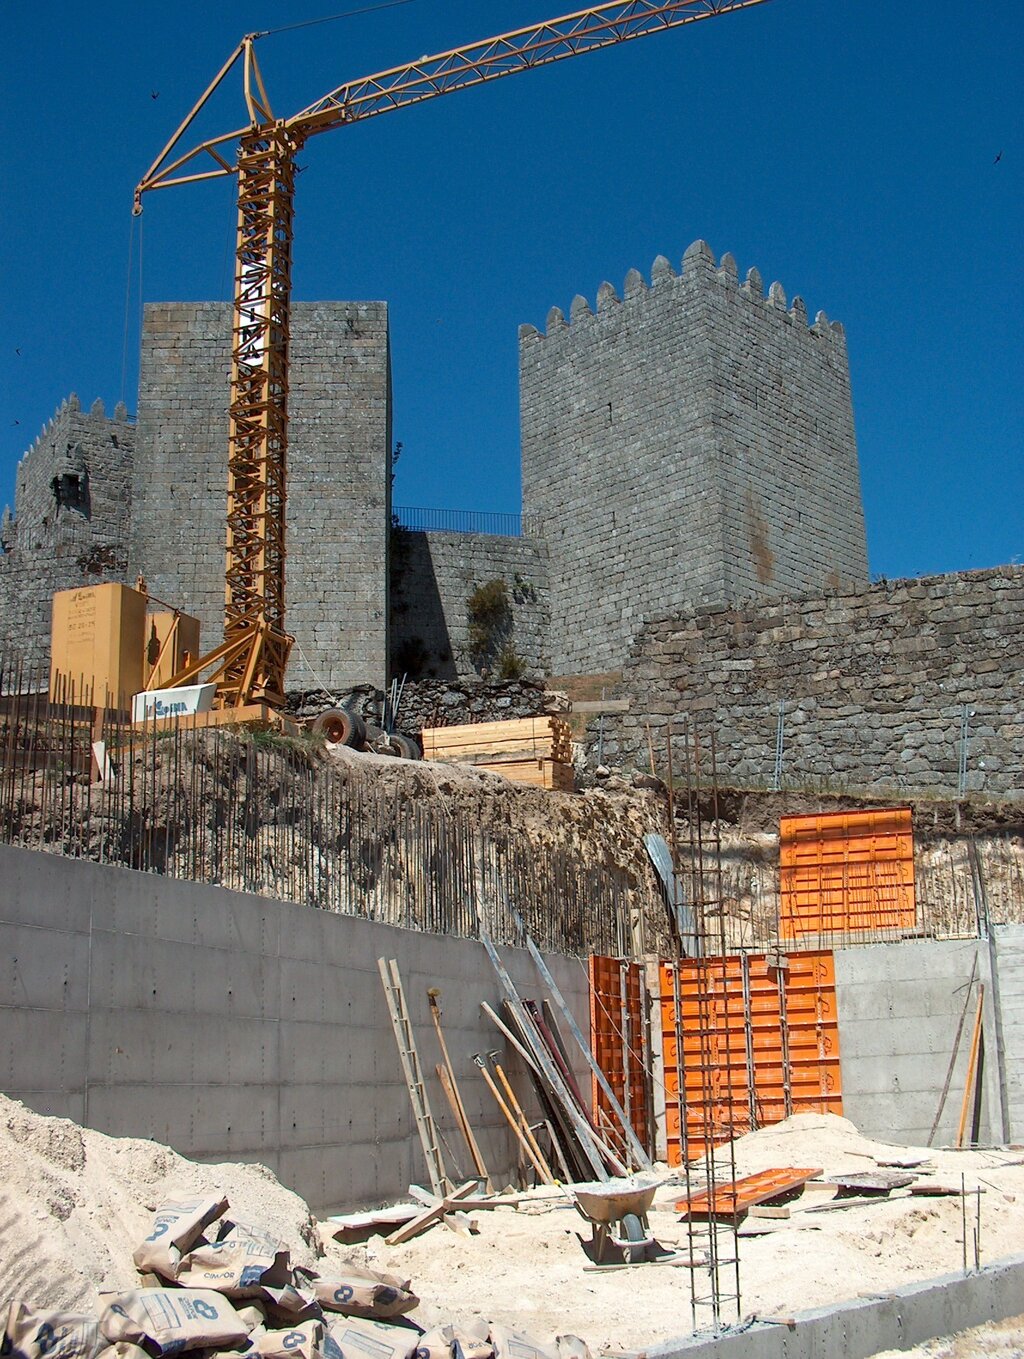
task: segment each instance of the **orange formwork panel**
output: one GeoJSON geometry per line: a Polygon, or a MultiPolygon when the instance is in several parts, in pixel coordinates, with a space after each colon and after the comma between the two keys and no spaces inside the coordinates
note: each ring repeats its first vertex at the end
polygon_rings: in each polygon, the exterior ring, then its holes
{"type": "Polygon", "coordinates": [[[784,969],[774,966],[767,955],[742,955],[660,964],[660,996],[668,1158],[670,1165],[702,1155],[708,1142],[719,1142],[780,1121],[794,1112],[842,1112],[841,1080],[833,955],[828,949],[791,954],[784,969]]]}
{"type": "Polygon", "coordinates": [[[882,936],[913,931],[916,921],[912,811],[907,807],[786,817],[780,819],[780,939],[793,940],[808,936],[882,936]]]}
{"type": "Polygon", "coordinates": [[[802,1188],[807,1181],[823,1174],[820,1167],[804,1168],[772,1168],[719,1186],[713,1193],[703,1190],[677,1201],[676,1210],[693,1220],[705,1220],[711,1217],[737,1218],[756,1205],[789,1195],[802,1188]]]}
{"type": "MultiPolygon", "coordinates": [[[[631,1123],[642,1147],[650,1148],[650,1120],[648,1102],[642,968],[640,964],[614,958],[591,955],[588,961],[591,1017],[591,1048],[593,1055],[631,1123]]],[[[596,1122],[619,1151],[627,1152],[620,1125],[595,1077],[592,1082],[592,1096],[596,1122]]]]}

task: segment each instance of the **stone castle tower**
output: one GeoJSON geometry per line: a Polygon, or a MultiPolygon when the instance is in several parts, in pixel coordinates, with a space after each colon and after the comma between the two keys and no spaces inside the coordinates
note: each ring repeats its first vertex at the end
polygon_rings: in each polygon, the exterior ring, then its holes
{"type": "MultiPolygon", "coordinates": [[[[287,628],[297,637],[288,673],[296,688],[384,680],[387,664],[387,555],[390,514],[391,403],[389,337],[386,303],[294,303],[291,314],[286,588],[287,628]]],[[[203,649],[218,645],[223,631],[231,309],[228,303],[148,305],[144,318],[138,428],[129,549],[130,572],[142,572],[153,595],[183,606],[201,619],[203,649]]]]}
{"type": "Polygon", "coordinates": [[[618,668],[645,617],[763,596],[795,595],[867,580],[866,546],[844,332],[821,312],[811,327],[799,297],[788,308],[782,286],[773,283],[766,298],[755,268],[740,286],[734,257],[726,253],[718,266],[707,244],[698,241],[687,249],[679,275],[662,256],[653,265],[650,286],[635,269],[627,277],[621,300],[607,282],[598,290],[596,315],[582,296],[574,300],[568,321],[552,308],[544,336],[528,325],[520,330],[523,509],[548,544],[551,619],[550,660],[555,674],[590,673],[618,668]]]}
{"type": "Polygon", "coordinates": [[[126,578],[135,431],[122,404],[109,419],[99,401],[86,413],[74,394],[62,403],[18,464],[15,484],[16,516],[6,509],[0,527],[0,647],[9,663],[16,657],[29,668],[48,664],[52,594],[60,590],[126,578]]]}
{"type": "MultiPolygon", "coordinates": [[[[513,644],[528,672],[591,674],[620,668],[644,620],[759,597],[792,596],[867,580],[867,562],[844,333],[821,313],[809,326],[804,305],[773,283],[766,298],[756,269],[739,285],[735,262],[698,242],[687,251],[679,275],[660,257],[649,282],[631,270],[621,300],[607,283],[599,288],[596,313],[578,296],[567,320],[553,308],[544,336],[528,325],[520,333],[523,505],[527,537],[443,530],[391,532],[391,387],[387,305],[380,303],[298,303],[292,315],[286,590],[288,626],[297,638],[288,681],[296,689],[385,683],[389,669],[453,678],[473,675],[467,604],[477,586],[503,577],[516,614],[513,644]]],[[[6,516],[0,532],[0,650],[46,659],[51,593],[97,579],[146,579],[151,593],[200,617],[204,650],[218,644],[222,631],[230,328],[228,304],[152,304],[145,309],[137,429],[120,406],[112,419],[66,402],[18,469],[16,519],[6,516]]]]}

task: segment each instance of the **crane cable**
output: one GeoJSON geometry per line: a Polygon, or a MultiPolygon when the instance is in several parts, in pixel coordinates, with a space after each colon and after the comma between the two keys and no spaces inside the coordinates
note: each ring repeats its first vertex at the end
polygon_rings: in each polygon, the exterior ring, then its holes
{"type": "Polygon", "coordinates": [[[251,36],[259,38],[297,30],[371,13],[413,3],[415,0],[383,0],[383,2],[358,8],[332,15],[256,32],[251,36]]]}

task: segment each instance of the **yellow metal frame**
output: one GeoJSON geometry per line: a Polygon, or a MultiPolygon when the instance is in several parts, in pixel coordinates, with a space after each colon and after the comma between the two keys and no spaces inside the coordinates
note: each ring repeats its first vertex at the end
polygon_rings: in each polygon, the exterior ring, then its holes
{"type": "Polygon", "coordinates": [[[214,665],[219,707],[241,706],[256,700],[281,705],[291,639],[285,630],[285,536],[288,356],[295,156],[307,137],[446,94],[596,50],[766,2],[762,0],[612,0],[546,22],[473,43],[338,86],[315,103],[284,120],[274,117],[254,50],[260,32],[243,37],[135,189],[135,212],[141,212],[142,194],[155,189],[234,175],[239,179],[230,407],[225,624],[225,643],[171,678],[171,686],[189,683],[214,665]],[[240,60],[248,124],[178,153],[179,144],[201,110],[240,60]]]}

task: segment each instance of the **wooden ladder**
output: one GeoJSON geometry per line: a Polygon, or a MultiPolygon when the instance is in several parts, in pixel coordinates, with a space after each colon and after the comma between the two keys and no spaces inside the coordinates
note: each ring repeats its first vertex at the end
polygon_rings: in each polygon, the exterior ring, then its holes
{"type": "Polygon", "coordinates": [[[397,961],[378,958],[378,965],[393,1028],[433,1191],[436,1196],[443,1198],[450,1185],[445,1168],[436,1127],[431,1110],[399,972],[397,961]]]}

